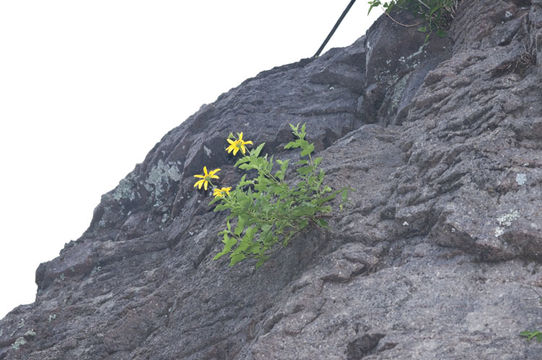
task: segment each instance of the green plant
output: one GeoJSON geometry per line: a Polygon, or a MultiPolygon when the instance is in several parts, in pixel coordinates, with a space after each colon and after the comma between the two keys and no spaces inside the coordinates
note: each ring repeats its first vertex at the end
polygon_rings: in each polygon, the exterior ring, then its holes
{"type": "Polygon", "coordinates": [[[223,250],[214,257],[215,260],[229,253],[231,266],[247,258],[257,259],[256,267],[262,266],[279,243],[285,246],[298,233],[311,224],[324,228],[328,226],[325,218],[333,210],[329,203],[341,193],[343,203],[347,200],[348,188],[335,190],[324,184],[325,172],[319,168],[322,157],[313,158],[314,145],[306,140],[306,126],[290,126],[296,139],[286,145],[284,149],[300,149],[300,159],[295,170],[297,176],[291,181],[286,179],[290,160],[281,160],[261,154],[265,142],[248,152],[245,145],[252,145],[251,141],[244,141],[240,132],[236,140],[231,133],[228,139],[229,146],[226,150],[235,154],[239,151],[244,155],[234,165],[249,174],[244,174],[235,188],[213,188],[214,198],[210,204],[217,203],[214,211],[229,211],[226,221],[226,228],[219,233],[223,240],[223,250]]]}
{"type": "Polygon", "coordinates": [[[534,331],[524,331],[520,333],[520,336],[525,337],[528,339],[526,340],[531,340],[535,337],[538,342],[542,342],[542,332],[536,330],[534,331]]]}
{"type": "Polygon", "coordinates": [[[421,18],[422,22],[415,24],[402,24],[393,19],[397,23],[403,26],[419,26],[418,30],[426,34],[426,42],[432,33],[436,33],[437,36],[444,37],[447,35],[446,31],[452,18],[458,3],[461,0],[369,0],[369,14],[374,7],[383,7],[387,15],[391,18],[390,13],[391,9],[398,8],[406,10],[421,18]]]}

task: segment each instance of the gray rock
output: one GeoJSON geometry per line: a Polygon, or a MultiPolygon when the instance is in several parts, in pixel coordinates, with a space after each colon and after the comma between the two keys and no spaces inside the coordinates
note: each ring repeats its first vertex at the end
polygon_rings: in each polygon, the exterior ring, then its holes
{"type": "MultiPolygon", "coordinates": [[[[542,329],[540,264],[542,260],[542,93],[540,88],[539,1],[462,1],[453,20],[448,39],[433,38],[427,45],[414,29],[404,30],[384,16],[351,47],[331,50],[318,59],[308,59],[266,71],[224,94],[169,132],[116,188],[102,197],[89,228],[78,241],[67,244],[59,257],[41,265],[36,272],[38,291],[34,304],[17,307],[0,321],[0,359],[56,360],[61,359],[349,359],[539,359],[542,345],[519,337],[520,331],[542,329]],[[195,192],[193,176],[204,167],[221,167],[221,184],[233,184],[240,176],[224,149],[228,132],[244,131],[246,139],[266,143],[264,152],[290,157],[281,147],[291,139],[288,123],[305,122],[332,185],[354,187],[349,204],[330,219],[330,231],[308,229],[256,271],[250,261],[229,269],[226,259],[211,260],[222,246],[216,234],[224,225],[224,215],[211,212],[206,194],[195,192]]],[[[396,19],[410,22],[408,15],[398,13],[396,19]]]]}

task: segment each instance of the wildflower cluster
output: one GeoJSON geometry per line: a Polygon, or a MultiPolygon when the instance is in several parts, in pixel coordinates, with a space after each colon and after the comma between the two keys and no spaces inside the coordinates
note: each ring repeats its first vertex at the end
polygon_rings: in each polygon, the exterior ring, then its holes
{"type": "Polygon", "coordinates": [[[296,139],[286,145],[284,149],[300,149],[300,159],[297,163],[296,172],[297,176],[290,184],[285,180],[289,165],[289,160],[281,160],[261,154],[264,143],[251,150],[247,150],[247,145],[253,145],[252,141],[243,141],[243,133],[238,133],[237,138],[230,134],[226,151],[235,155],[239,152],[244,155],[234,165],[245,172],[253,171],[250,179],[245,173],[234,190],[230,187],[216,188],[211,181],[220,169],[216,169],[208,173],[204,166],[204,175],[194,175],[201,179],[196,182],[195,186],[200,188],[210,183],[213,188],[214,199],[210,203],[217,203],[215,211],[230,210],[226,220],[226,228],[220,232],[224,246],[223,250],[214,257],[215,260],[229,253],[231,266],[247,258],[257,259],[256,267],[261,266],[269,257],[278,244],[286,246],[292,237],[311,224],[321,227],[328,227],[324,218],[333,210],[329,204],[339,193],[346,202],[348,189],[333,190],[324,183],[325,172],[318,167],[323,158],[318,157],[313,159],[311,155],[314,151],[314,145],[305,139],[306,133],[305,124],[301,127],[290,125],[296,139]]]}

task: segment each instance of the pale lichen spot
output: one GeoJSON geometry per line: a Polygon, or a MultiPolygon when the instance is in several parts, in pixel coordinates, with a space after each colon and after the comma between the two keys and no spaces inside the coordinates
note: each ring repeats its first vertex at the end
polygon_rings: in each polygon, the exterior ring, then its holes
{"type": "Polygon", "coordinates": [[[136,192],[134,190],[134,184],[131,178],[127,177],[128,178],[122,179],[119,183],[119,184],[115,189],[112,195],[113,197],[116,201],[120,201],[122,199],[127,199],[131,201],[135,200],[136,196],[136,192]]]}
{"type": "Polygon", "coordinates": [[[514,210],[510,212],[497,218],[497,223],[500,225],[496,227],[495,232],[495,237],[498,237],[504,234],[504,228],[509,227],[511,226],[513,221],[517,220],[520,216],[519,212],[516,210],[514,210]]]}
{"type": "Polygon", "coordinates": [[[516,183],[521,186],[526,184],[527,179],[526,174],[524,173],[518,173],[516,176],[516,183]]]}
{"type": "Polygon", "coordinates": [[[498,218],[497,217],[497,222],[502,226],[507,227],[511,226],[512,222],[518,219],[520,216],[519,212],[516,210],[514,210],[510,212],[498,218]]]}
{"type": "Polygon", "coordinates": [[[151,169],[147,178],[144,184],[145,189],[150,192],[154,192],[155,198],[160,197],[164,191],[164,184],[168,188],[170,184],[170,180],[175,181],[179,181],[181,178],[181,172],[178,167],[177,163],[171,162],[166,164],[163,160],[159,160],[157,165],[151,169]]]}
{"type": "Polygon", "coordinates": [[[23,338],[25,337],[18,337],[15,341],[11,346],[14,350],[19,350],[20,346],[21,346],[27,343],[27,341],[23,338]]]}

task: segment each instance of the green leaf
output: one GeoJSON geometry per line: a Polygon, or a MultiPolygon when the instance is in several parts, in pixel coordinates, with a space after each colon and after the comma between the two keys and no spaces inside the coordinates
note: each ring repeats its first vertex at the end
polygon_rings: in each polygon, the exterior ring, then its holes
{"type": "MultiPolygon", "coordinates": [[[[313,215],[315,212],[315,208],[312,206],[305,205],[303,206],[299,206],[292,210],[292,212],[294,215],[298,217],[309,216],[313,215]]],[[[305,220],[301,220],[299,221],[303,221],[305,220]]]]}
{"type": "Polygon", "coordinates": [[[328,222],[325,220],[321,218],[317,218],[316,221],[316,222],[318,225],[319,226],[326,229],[329,228],[328,222]]]}
{"type": "Polygon", "coordinates": [[[240,236],[244,230],[245,226],[248,221],[248,216],[244,214],[238,216],[238,220],[236,228],[234,232],[235,235],[240,236]]]}
{"type": "Polygon", "coordinates": [[[223,238],[224,247],[222,251],[214,256],[212,260],[216,260],[218,259],[224,255],[230,252],[233,247],[237,242],[236,238],[229,237],[227,233],[224,233],[224,240],[223,238]]]}
{"type": "Polygon", "coordinates": [[[243,237],[242,241],[250,244],[251,243],[252,243],[255,236],[259,229],[259,227],[255,226],[253,226],[248,228],[244,236],[243,237]]]}
{"type": "Polygon", "coordinates": [[[303,147],[301,146],[305,145],[306,141],[302,139],[297,139],[297,140],[290,142],[285,145],[284,149],[293,149],[303,147]]]}
{"type": "Polygon", "coordinates": [[[536,330],[534,331],[524,331],[520,333],[520,336],[525,337],[527,337],[527,340],[531,340],[535,337],[538,342],[542,342],[542,332],[536,330]]]}
{"type": "Polygon", "coordinates": [[[230,258],[230,263],[229,265],[230,267],[233,266],[246,258],[246,256],[245,255],[241,253],[242,254],[232,254],[232,256],[230,258]]]}
{"type": "Polygon", "coordinates": [[[251,160],[250,156],[245,156],[241,158],[234,164],[234,167],[237,167],[242,164],[249,162],[251,160]]]}
{"type": "MultiPolygon", "coordinates": [[[[254,185],[254,180],[245,180],[245,176],[247,175],[243,175],[243,176],[236,188],[236,189],[240,189],[240,191],[242,191],[241,189],[246,186],[253,185],[254,185]]],[[[230,198],[232,195],[233,194],[230,194],[230,198]]]]}
{"type": "Polygon", "coordinates": [[[315,166],[319,166],[322,160],[322,157],[317,157],[313,159],[313,165],[315,166]]]}
{"type": "Polygon", "coordinates": [[[300,168],[296,169],[297,173],[303,176],[304,176],[312,172],[313,171],[313,167],[311,166],[304,166],[302,167],[298,167],[300,168]]]}
{"type": "Polygon", "coordinates": [[[279,180],[283,181],[288,167],[289,165],[289,160],[281,161],[283,160],[277,160],[277,162],[280,166],[280,170],[275,174],[277,174],[276,176],[279,180]]]}
{"type": "Polygon", "coordinates": [[[341,190],[341,199],[343,203],[347,201],[348,197],[349,189],[347,188],[341,190]]]}
{"type": "Polygon", "coordinates": [[[369,15],[372,9],[381,5],[380,1],[378,0],[372,0],[374,1],[369,1],[368,4],[370,5],[367,15],[369,15]]]}
{"type": "Polygon", "coordinates": [[[309,145],[304,146],[302,151],[300,155],[303,157],[303,156],[307,156],[311,154],[314,150],[314,145],[311,143],[307,144],[309,145]]]}
{"type": "Polygon", "coordinates": [[[266,143],[263,143],[258,146],[258,147],[254,149],[250,152],[250,156],[251,158],[255,158],[258,157],[265,144],[266,143]]]}
{"type": "Polygon", "coordinates": [[[216,212],[225,210],[231,208],[225,204],[220,204],[216,206],[214,210],[216,212]]]}

